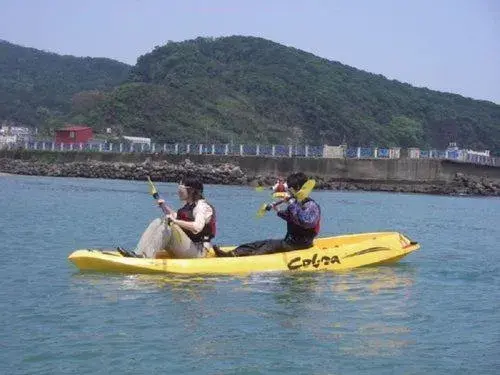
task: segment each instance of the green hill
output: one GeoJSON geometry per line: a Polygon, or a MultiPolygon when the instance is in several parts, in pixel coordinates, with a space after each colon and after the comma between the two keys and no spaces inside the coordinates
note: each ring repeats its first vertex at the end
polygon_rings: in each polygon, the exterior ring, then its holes
{"type": "Polygon", "coordinates": [[[0,120],[11,120],[28,125],[37,126],[55,116],[60,115],[67,115],[71,109],[71,102],[73,94],[86,90],[105,90],[124,82],[128,77],[130,66],[110,59],[102,58],[80,58],[72,56],[63,56],[31,48],[23,47],[0,40],[0,120]]]}
{"type": "MultiPolygon", "coordinates": [[[[414,146],[443,148],[452,140],[463,146],[500,152],[500,106],[493,103],[411,86],[379,75],[369,73],[261,38],[234,36],[219,38],[200,38],[178,43],[170,42],[139,58],[137,63],[131,70],[127,81],[108,92],[98,91],[84,92],[73,97],[73,104],[65,119],[74,122],[87,123],[99,129],[111,127],[122,133],[139,136],[151,136],[158,141],[235,142],[338,144],[345,140],[349,145],[372,146],[414,146]]],[[[64,91],[57,98],[67,98],[64,91]]],[[[80,90],[90,90],[90,85],[80,90]]]]}

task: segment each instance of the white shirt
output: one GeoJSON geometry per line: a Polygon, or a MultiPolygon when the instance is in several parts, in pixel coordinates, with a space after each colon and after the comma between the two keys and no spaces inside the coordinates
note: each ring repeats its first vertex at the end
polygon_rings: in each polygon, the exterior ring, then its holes
{"type": "MultiPolygon", "coordinates": [[[[209,223],[213,215],[213,210],[211,206],[204,199],[200,199],[197,203],[193,210],[193,214],[194,218],[193,225],[194,229],[193,234],[197,234],[202,231],[205,225],[209,223]]],[[[175,218],[177,215],[175,212],[175,218]]]]}
{"type": "Polygon", "coordinates": [[[204,199],[200,199],[197,203],[193,210],[194,222],[194,229],[195,229],[194,233],[196,234],[202,231],[205,225],[209,223],[213,215],[213,210],[211,206],[204,199]]]}

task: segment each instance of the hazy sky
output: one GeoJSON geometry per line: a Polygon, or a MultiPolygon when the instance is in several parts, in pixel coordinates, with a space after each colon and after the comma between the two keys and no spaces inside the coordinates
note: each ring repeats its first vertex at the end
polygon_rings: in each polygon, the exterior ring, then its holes
{"type": "Polygon", "coordinates": [[[422,87],[461,94],[465,96],[493,101],[500,104],[500,0],[301,0],[232,0],[177,0],[0,0],[0,38],[11,42],[59,53],[81,56],[107,57],[134,64],[138,56],[148,52],[156,45],[161,45],[169,40],[180,41],[201,36],[218,36],[239,35],[258,36],[291,46],[374,73],[422,87]]]}

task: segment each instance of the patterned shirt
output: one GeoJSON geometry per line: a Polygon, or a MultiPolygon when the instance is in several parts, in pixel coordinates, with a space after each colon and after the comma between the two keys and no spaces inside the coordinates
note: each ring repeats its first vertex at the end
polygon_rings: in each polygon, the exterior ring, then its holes
{"type": "Polygon", "coordinates": [[[318,223],[320,219],[320,207],[316,202],[312,201],[308,201],[304,204],[299,203],[295,201],[289,205],[285,210],[281,210],[277,212],[277,215],[282,218],[286,221],[299,225],[305,228],[314,228],[318,223]]]}

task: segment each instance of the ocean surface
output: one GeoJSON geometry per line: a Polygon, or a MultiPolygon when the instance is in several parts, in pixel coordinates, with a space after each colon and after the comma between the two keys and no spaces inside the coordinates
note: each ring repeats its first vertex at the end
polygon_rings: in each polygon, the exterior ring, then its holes
{"type": "MultiPolygon", "coordinates": [[[[313,196],[323,207],[322,235],[391,230],[400,231],[421,244],[421,249],[394,265],[364,268],[342,273],[329,272],[304,274],[277,273],[240,276],[197,277],[120,275],[79,272],[66,258],[74,249],[90,247],[133,247],[147,224],[159,214],[144,182],[16,176],[0,176],[0,275],[0,374],[425,374],[500,374],[500,199],[357,192],[314,192],[313,196]]],[[[283,222],[271,214],[262,219],[254,218],[258,206],[270,199],[269,192],[258,192],[248,187],[230,187],[207,185],[206,197],[218,208],[218,244],[233,244],[265,238],[280,238],[284,233],[283,222]]],[[[177,207],[176,185],[159,183],[158,188],[167,201],[177,207]]]]}

